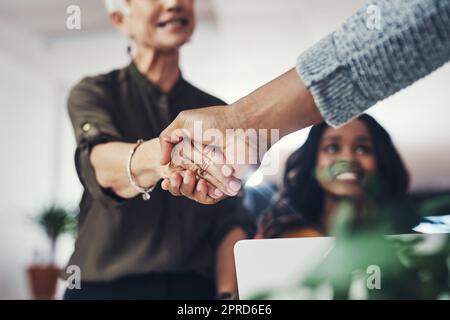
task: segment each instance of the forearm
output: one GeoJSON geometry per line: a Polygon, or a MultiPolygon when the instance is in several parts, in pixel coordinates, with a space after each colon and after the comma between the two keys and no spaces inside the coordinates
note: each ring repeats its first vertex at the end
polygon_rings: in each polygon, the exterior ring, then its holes
{"type": "Polygon", "coordinates": [[[234,252],[234,246],[237,241],[243,240],[247,238],[246,232],[240,227],[236,227],[228,233],[226,237],[222,241],[219,246],[217,250],[216,257],[216,283],[217,293],[219,294],[227,292],[234,294],[237,294],[237,285],[235,265],[234,252]]]}
{"type": "MultiPolygon", "coordinates": [[[[90,160],[94,168],[97,180],[100,186],[104,188],[109,188],[120,197],[129,198],[135,197],[139,193],[129,182],[126,169],[127,160],[133,144],[120,142],[109,142],[111,143],[99,144],[93,148],[90,155],[90,160]]],[[[138,185],[144,187],[148,187],[157,183],[161,179],[162,171],[160,163],[160,147],[158,139],[152,139],[141,144],[137,149],[133,156],[131,164],[131,170],[134,178],[138,185]]]]}
{"type": "Polygon", "coordinates": [[[314,124],[320,123],[322,119],[321,115],[315,104],[312,96],[304,85],[294,68],[289,71],[256,90],[247,96],[236,102],[233,106],[235,109],[234,113],[245,122],[244,129],[248,128],[263,129],[278,129],[280,134],[280,138],[288,134],[314,124]]]}
{"type": "Polygon", "coordinates": [[[297,62],[297,70],[312,94],[317,105],[328,124],[336,126],[343,125],[373,105],[430,73],[450,59],[450,32],[448,28],[450,21],[450,2],[437,0],[372,0],[352,16],[337,30],[320,41],[301,55],[297,62]],[[371,15],[376,14],[368,10],[370,5],[379,12],[379,25],[370,25],[371,15]]]}

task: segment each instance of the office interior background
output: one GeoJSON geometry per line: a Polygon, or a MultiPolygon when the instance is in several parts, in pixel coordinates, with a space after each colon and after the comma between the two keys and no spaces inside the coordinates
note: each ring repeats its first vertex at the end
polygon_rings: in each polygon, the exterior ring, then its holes
{"type": "MultiPolygon", "coordinates": [[[[97,74],[121,67],[129,63],[126,47],[129,42],[109,22],[103,0],[42,0],[36,1],[10,0],[0,2],[0,137],[1,141],[0,174],[0,299],[29,299],[30,295],[25,273],[26,267],[36,259],[44,259],[49,249],[47,237],[31,219],[44,207],[52,202],[76,207],[82,191],[74,166],[75,141],[67,114],[66,101],[70,88],[84,76],[97,74]],[[70,30],[66,28],[67,9],[71,4],[81,7],[81,29],[70,30]]],[[[181,50],[181,66],[184,77],[203,89],[216,95],[228,102],[232,102],[294,66],[298,55],[337,27],[352,13],[363,4],[364,0],[264,0],[196,0],[198,24],[192,40],[181,50]]],[[[411,192],[441,192],[450,189],[450,65],[448,64],[428,77],[372,108],[370,112],[390,133],[412,176],[411,192]]],[[[303,130],[285,138],[273,148],[285,158],[303,143],[308,131],[303,130]]],[[[74,239],[66,234],[58,241],[57,262],[62,267],[72,252],[74,239]]],[[[282,162],[278,174],[264,177],[264,181],[279,183],[284,169],[282,162]]],[[[247,188],[259,188],[255,183],[247,188]]]]}

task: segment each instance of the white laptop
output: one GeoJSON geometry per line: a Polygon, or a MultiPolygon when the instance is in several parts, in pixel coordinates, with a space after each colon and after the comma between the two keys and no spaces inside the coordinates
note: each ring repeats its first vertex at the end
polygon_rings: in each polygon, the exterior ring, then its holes
{"type": "MultiPolygon", "coordinates": [[[[333,295],[331,287],[326,285],[314,291],[306,288],[300,288],[299,283],[309,275],[324,259],[333,249],[335,241],[334,237],[318,237],[314,238],[259,239],[239,241],[235,246],[234,250],[239,294],[239,298],[244,300],[257,298],[263,293],[269,290],[272,294],[268,299],[331,299],[333,295]]],[[[445,235],[426,235],[412,234],[392,237],[425,237],[422,246],[432,246],[445,241],[445,235]]],[[[353,297],[364,299],[365,288],[354,287],[352,282],[353,297]]]]}

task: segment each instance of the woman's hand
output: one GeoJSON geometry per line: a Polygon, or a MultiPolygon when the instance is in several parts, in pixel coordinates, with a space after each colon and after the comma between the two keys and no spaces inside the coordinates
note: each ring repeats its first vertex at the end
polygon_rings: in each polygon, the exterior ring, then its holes
{"type": "Polygon", "coordinates": [[[233,170],[230,166],[224,164],[225,159],[218,150],[207,149],[203,149],[201,145],[197,145],[199,148],[190,143],[190,140],[186,140],[175,145],[172,152],[173,156],[169,164],[162,166],[161,175],[164,179],[161,185],[163,189],[168,191],[175,196],[185,196],[191,199],[204,204],[214,204],[221,200],[227,196],[235,196],[238,192],[241,186],[240,180],[232,176],[233,170]]]}
{"type": "Polygon", "coordinates": [[[161,184],[163,190],[169,191],[173,196],[184,196],[190,199],[203,204],[214,204],[227,197],[222,192],[202,178],[198,179],[192,171],[188,170],[172,173],[169,178],[164,179],[161,184]]]}

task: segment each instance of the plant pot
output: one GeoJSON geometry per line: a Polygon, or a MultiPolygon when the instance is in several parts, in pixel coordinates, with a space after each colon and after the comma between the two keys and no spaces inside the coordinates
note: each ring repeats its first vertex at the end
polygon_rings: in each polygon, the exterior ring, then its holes
{"type": "Polygon", "coordinates": [[[50,264],[48,265],[32,265],[27,269],[27,273],[29,284],[33,299],[45,300],[49,300],[55,298],[57,282],[61,272],[61,269],[54,265],[50,264]]]}

